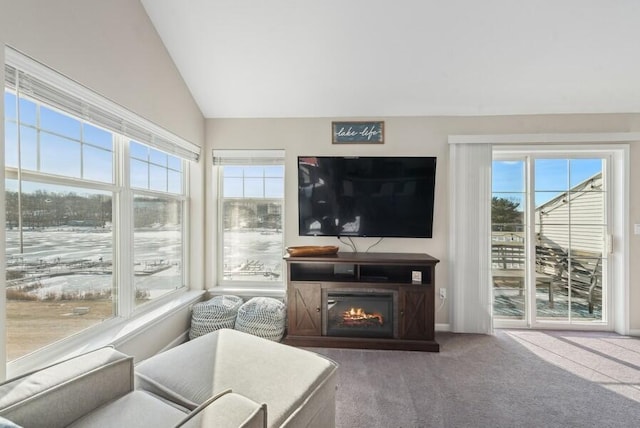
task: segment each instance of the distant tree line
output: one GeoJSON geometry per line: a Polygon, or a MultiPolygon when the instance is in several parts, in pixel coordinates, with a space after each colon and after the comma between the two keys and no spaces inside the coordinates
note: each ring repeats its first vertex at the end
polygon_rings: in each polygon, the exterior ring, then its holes
{"type": "Polygon", "coordinates": [[[238,200],[225,200],[223,209],[224,213],[224,229],[245,228],[253,228],[274,229],[278,230],[282,228],[282,213],[281,204],[266,201],[247,199],[238,200]]]}
{"type": "MultiPolygon", "coordinates": [[[[80,195],[74,192],[61,193],[38,190],[32,193],[22,193],[20,208],[19,203],[18,192],[10,191],[5,191],[6,205],[6,228],[13,228],[18,227],[21,208],[22,228],[29,229],[66,226],[85,227],[103,227],[112,222],[112,197],[108,195],[80,195]]],[[[181,224],[181,202],[159,198],[135,197],[134,210],[135,227],[147,227],[156,225],[181,224]]]]}
{"type": "Polygon", "coordinates": [[[112,220],[112,198],[108,195],[79,195],[73,192],[60,193],[38,190],[32,193],[21,193],[21,207],[19,205],[19,193],[12,191],[5,191],[6,205],[6,224],[8,228],[18,227],[21,208],[22,218],[22,224],[24,228],[40,228],[70,225],[80,226],[103,227],[112,220]]]}
{"type": "Polygon", "coordinates": [[[157,226],[158,225],[175,225],[182,224],[182,211],[180,202],[174,200],[150,197],[136,197],[134,204],[134,228],[157,226]]]}

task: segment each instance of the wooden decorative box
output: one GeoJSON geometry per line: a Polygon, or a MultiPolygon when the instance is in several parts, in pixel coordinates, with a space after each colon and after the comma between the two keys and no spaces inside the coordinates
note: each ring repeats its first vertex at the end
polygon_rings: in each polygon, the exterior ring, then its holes
{"type": "Polygon", "coordinates": [[[290,256],[296,257],[309,256],[329,255],[338,253],[338,246],[294,246],[292,247],[287,247],[286,250],[290,256]]]}

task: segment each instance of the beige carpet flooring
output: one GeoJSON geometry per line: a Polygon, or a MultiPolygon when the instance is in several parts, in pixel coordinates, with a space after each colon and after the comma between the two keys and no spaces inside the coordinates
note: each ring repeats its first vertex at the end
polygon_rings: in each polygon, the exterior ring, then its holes
{"type": "Polygon", "coordinates": [[[339,362],[336,420],[338,428],[383,427],[418,428],[423,427],[640,427],[640,339],[608,333],[516,330],[498,330],[494,336],[445,333],[436,334],[442,349],[440,353],[316,348],[311,349],[339,362]]]}

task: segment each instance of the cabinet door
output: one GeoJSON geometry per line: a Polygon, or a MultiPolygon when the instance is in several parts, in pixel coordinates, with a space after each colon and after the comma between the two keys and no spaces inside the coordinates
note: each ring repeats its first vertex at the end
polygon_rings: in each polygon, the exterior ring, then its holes
{"type": "Polygon", "coordinates": [[[295,335],[321,336],[321,327],[321,284],[317,283],[291,283],[290,285],[288,308],[289,329],[288,334],[295,335]]]}
{"type": "Polygon", "coordinates": [[[417,289],[408,287],[402,287],[399,292],[400,306],[400,329],[399,334],[401,339],[424,340],[434,340],[434,307],[433,288],[429,286],[423,286],[417,289]]]}

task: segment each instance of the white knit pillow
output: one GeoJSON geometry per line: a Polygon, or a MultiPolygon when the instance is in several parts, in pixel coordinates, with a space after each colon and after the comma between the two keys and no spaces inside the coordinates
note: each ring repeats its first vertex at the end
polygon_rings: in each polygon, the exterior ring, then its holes
{"type": "Polygon", "coordinates": [[[245,303],[239,308],[235,326],[236,330],[251,334],[274,341],[280,341],[284,335],[286,312],[286,307],[283,302],[276,299],[265,297],[254,297],[245,303]]]}
{"type": "Polygon", "coordinates": [[[202,335],[224,328],[234,329],[236,317],[239,309],[244,302],[241,297],[230,295],[224,295],[220,296],[216,296],[207,301],[198,303],[193,306],[192,313],[191,326],[189,334],[190,340],[202,335]]]}

